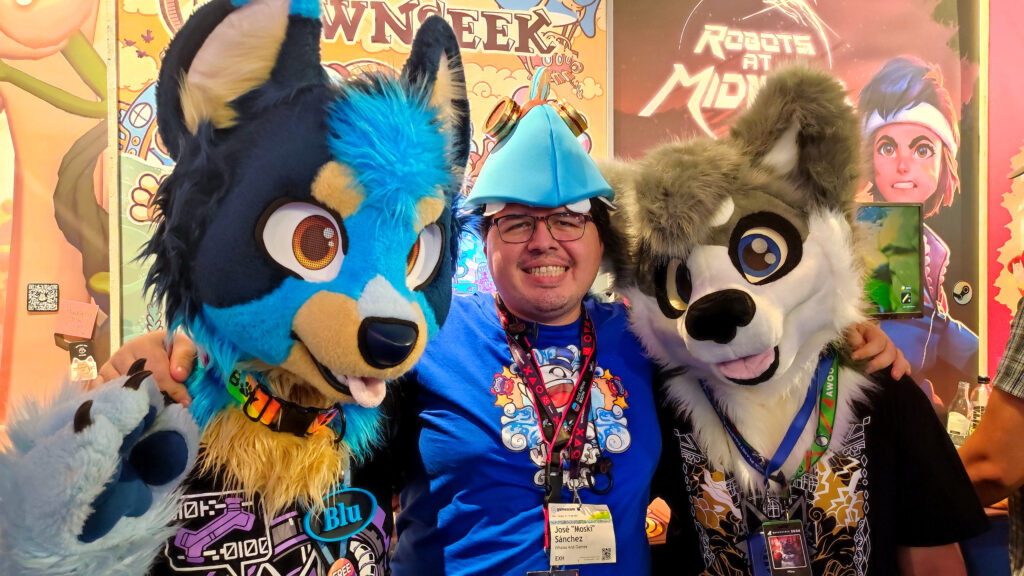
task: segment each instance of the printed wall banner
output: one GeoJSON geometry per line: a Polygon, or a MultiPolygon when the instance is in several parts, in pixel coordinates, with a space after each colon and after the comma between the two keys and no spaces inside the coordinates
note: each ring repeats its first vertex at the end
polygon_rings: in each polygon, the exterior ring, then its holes
{"type": "Polygon", "coordinates": [[[93,332],[95,362],[102,363],[109,356],[110,314],[109,234],[105,170],[108,149],[107,116],[108,25],[113,21],[111,6],[98,0],[56,0],[49,2],[2,0],[0,4],[0,302],[3,307],[0,338],[0,424],[4,423],[6,407],[29,396],[42,397],[68,378],[69,352],[57,346],[54,333],[57,311],[28,311],[29,285],[54,285],[59,298],[98,305],[101,312],[93,332]]]}
{"type": "Polygon", "coordinates": [[[1024,52],[1024,39],[1020,35],[1018,26],[1024,17],[1024,5],[1010,0],[991,0],[990,6],[988,176],[988,316],[987,375],[994,375],[1008,339],[1010,322],[1024,293],[1024,173],[1024,80],[1019,73],[1019,58],[1024,52]]]}
{"type": "MultiPolygon", "coordinates": [[[[467,178],[470,185],[494,143],[480,129],[489,112],[503,95],[525,100],[533,70],[543,65],[551,73],[553,96],[565,100],[588,117],[590,128],[580,139],[590,152],[600,158],[609,154],[606,4],[599,0],[460,0],[452,3],[439,0],[324,0],[322,52],[327,72],[339,80],[371,70],[399,70],[407,55],[418,24],[429,15],[438,14],[450,21],[460,41],[469,93],[474,136],[467,178]]],[[[124,340],[164,325],[157,306],[147,303],[141,291],[146,264],[131,262],[149,233],[147,201],[172,165],[156,130],[154,88],[161,57],[173,35],[201,4],[202,0],[117,0],[119,131],[122,253],[120,264],[124,280],[122,288],[122,335],[124,340]]],[[[455,285],[456,292],[493,291],[478,240],[465,237],[455,285]]]]}
{"type": "Polygon", "coordinates": [[[882,325],[911,361],[917,379],[929,379],[940,396],[948,402],[959,380],[974,381],[978,373],[978,300],[971,297],[979,281],[977,195],[977,63],[976,0],[937,0],[830,2],[755,0],[660,2],[656,0],[634,0],[614,4],[614,153],[623,157],[638,157],[653,145],[675,138],[720,137],[775,67],[793,60],[809,61],[834,73],[844,82],[863,119],[865,171],[861,201],[923,202],[926,228],[923,238],[926,262],[925,318],[887,321],[882,325]]]}

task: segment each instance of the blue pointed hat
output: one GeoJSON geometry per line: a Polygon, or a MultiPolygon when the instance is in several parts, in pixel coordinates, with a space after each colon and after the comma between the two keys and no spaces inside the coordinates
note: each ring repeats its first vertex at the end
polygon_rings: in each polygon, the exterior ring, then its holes
{"type": "Polygon", "coordinates": [[[613,210],[614,192],[582,145],[551,105],[538,105],[530,109],[516,125],[512,131],[488,156],[466,201],[467,205],[472,207],[490,204],[516,203],[541,207],[569,206],[595,197],[603,199],[613,210]]]}

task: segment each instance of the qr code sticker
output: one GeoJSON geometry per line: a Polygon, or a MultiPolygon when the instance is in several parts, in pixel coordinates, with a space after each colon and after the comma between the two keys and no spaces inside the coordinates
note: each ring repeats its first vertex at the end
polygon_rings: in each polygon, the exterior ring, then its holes
{"type": "Polygon", "coordinates": [[[609,561],[611,558],[611,553],[612,551],[610,547],[603,547],[601,553],[601,557],[602,561],[609,561]]]}
{"type": "Polygon", "coordinates": [[[59,297],[59,285],[46,283],[29,283],[27,293],[27,310],[31,312],[51,312],[58,311],[59,297]]]}

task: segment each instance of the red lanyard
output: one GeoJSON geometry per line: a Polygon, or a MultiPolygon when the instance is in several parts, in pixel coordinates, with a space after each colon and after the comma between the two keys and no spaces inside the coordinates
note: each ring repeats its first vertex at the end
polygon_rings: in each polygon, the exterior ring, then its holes
{"type": "Polygon", "coordinates": [[[517,319],[496,295],[495,299],[498,316],[506,335],[511,354],[519,369],[521,378],[531,393],[537,413],[542,437],[547,449],[545,483],[546,494],[544,502],[545,522],[545,549],[549,547],[547,503],[561,501],[562,475],[562,451],[568,446],[570,479],[579,477],[579,465],[586,439],[589,401],[596,364],[596,335],[593,323],[585,307],[581,304],[580,350],[581,360],[580,374],[572,393],[571,399],[560,416],[548,392],[535,357],[532,353],[533,348],[526,336],[526,325],[517,319]]]}

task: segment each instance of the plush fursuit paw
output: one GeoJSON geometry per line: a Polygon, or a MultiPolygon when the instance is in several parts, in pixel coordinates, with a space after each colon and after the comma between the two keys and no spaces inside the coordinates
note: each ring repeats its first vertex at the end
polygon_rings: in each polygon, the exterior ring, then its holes
{"type": "Polygon", "coordinates": [[[10,444],[0,451],[0,573],[6,576],[83,574],[144,575],[159,548],[174,531],[172,524],[177,510],[178,489],[195,460],[198,446],[198,429],[190,415],[179,405],[167,405],[149,372],[136,365],[129,375],[88,392],[75,384],[65,384],[54,401],[45,405],[33,402],[15,408],[9,423],[10,444]]]}

